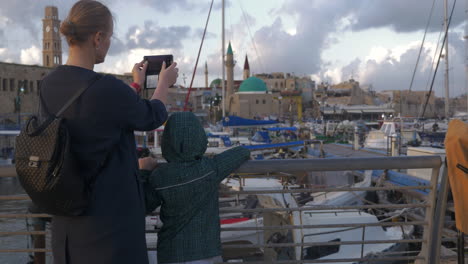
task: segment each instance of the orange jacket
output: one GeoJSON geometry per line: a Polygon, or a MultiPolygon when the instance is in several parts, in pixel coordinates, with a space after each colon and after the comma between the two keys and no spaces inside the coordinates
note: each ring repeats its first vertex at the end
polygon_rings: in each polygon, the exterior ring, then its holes
{"type": "Polygon", "coordinates": [[[464,233],[468,233],[468,155],[468,124],[460,120],[454,120],[449,123],[449,127],[445,139],[446,154],[448,166],[448,175],[454,201],[456,221],[456,228],[464,233]]]}

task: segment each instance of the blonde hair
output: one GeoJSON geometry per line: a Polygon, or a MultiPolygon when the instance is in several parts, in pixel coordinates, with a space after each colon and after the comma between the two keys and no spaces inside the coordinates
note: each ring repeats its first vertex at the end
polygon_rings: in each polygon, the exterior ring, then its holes
{"type": "Polygon", "coordinates": [[[65,20],[61,23],[60,30],[61,34],[66,37],[67,42],[70,46],[83,43],[92,35],[99,31],[111,33],[111,25],[113,17],[109,9],[103,4],[97,1],[91,0],[80,0],[74,4],[65,20]]]}

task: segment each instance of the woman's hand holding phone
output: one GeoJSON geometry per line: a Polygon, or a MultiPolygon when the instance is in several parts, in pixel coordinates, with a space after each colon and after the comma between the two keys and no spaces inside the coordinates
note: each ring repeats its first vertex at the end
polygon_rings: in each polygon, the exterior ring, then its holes
{"type": "Polygon", "coordinates": [[[167,68],[166,67],[166,63],[163,61],[160,74],[159,75],[159,79],[158,86],[159,88],[161,84],[165,86],[170,87],[174,85],[176,83],[178,75],[178,68],[176,68],[177,64],[178,63],[174,62],[167,68]],[[166,82],[164,83],[161,82],[166,82]]]}

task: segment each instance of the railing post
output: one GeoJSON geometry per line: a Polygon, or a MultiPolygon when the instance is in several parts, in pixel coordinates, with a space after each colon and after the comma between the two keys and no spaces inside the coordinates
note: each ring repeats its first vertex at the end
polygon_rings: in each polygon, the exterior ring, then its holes
{"type": "Polygon", "coordinates": [[[435,209],[437,195],[437,188],[439,172],[440,168],[432,168],[431,182],[430,184],[431,188],[432,188],[427,197],[427,202],[429,206],[426,208],[425,215],[425,221],[428,225],[424,227],[423,236],[423,240],[419,256],[423,256],[425,260],[416,260],[414,264],[423,264],[438,263],[434,262],[430,259],[431,253],[431,249],[433,249],[433,245],[432,238],[434,234],[432,234],[433,229],[435,209]]]}
{"type": "MultiPolygon", "coordinates": [[[[45,249],[46,247],[46,240],[45,235],[33,235],[33,248],[36,249],[45,249]]],[[[45,220],[42,218],[33,218],[33,225],[34,231],[39,231],[44,232],[46,228],[45,220]]],[[[45,252],[34,252],[34,264],[44,264],[46,263],[45,252]]]]}
{"type": "Polygon", "coordinates": [[[440,185],[439,194],[438,194],[436,207],[433,227],[431,233],[432,237],[431,242],[429,263],[435,263],[433,264],[439,263],[440,257],[440,250],[443,226],[446,209],[448,192],[449,192],[448,175],[448,171],[446,166],[443,166],[442,179],[441,177],[440,185]]]}
{"type": "Polygon", "coordinates": [[[394,135],[396,136],[391,136],[391,155],[394,156],[399,156],[398,137],[399,138],[398,134],[394,135]]]}
{"type": "Polygon", "coordinates": [[[359,129],[356,125],[354,128],[354,147],[353,145],[354,150],[359,150],[359,129]]]}

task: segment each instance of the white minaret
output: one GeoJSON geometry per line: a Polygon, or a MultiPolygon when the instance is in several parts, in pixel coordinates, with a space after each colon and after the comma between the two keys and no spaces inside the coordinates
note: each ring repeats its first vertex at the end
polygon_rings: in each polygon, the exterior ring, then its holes
{"type": "MultiPolygon", "coordinates": [[[[226,56],[226,66],[227,84],[225,97],[226,103],[228,103],[230,97],[233,93],[234,79],[234,68],[235,64],[233,56],[233,53],[230,41],[229,43],[226,56]]],[[[226,105],[227,109],[229,109],[229,105],[226,105]]]]}

